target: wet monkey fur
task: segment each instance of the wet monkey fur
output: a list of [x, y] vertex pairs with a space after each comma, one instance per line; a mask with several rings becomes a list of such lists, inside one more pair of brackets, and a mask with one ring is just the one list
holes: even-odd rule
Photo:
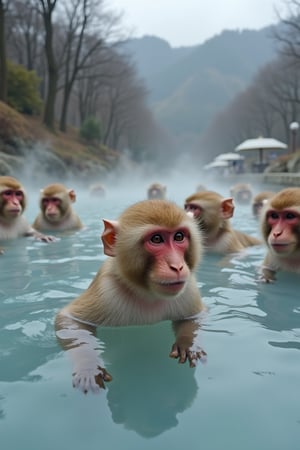
[[97, 326], [125, 326], [150, 324], [165, 320], [172, 321], [175, 334], [175, 342], [169, 355], [182, 363], [188, 361], [191, 367], [195, 366], [196, 362], [206, 355], [197, 342], [197, 338], [201, 325], [199, 315], [205, 308], [202, 302], [194, 273], [201, 259], [202, 253], [201, 235], [194, 220], [186, 214], [184, 210], [172, 203], [164, 200], [144, 200], [129, 207], [121, 215], [117, 221], [104, 220], [104, 230], [102, 236], [104, 252], [108, 257], [86, 291], [60, 311], [56, 318], [56, 333], [61, 346], [68, 352], [73, 363], [73, 385], [86, 392], [104, 387], [105, 381], [110, 381], [111, 377], [106, 371], [98, 353], [95, 332]]
[[261, 228], [262, 236], [267, 247], [267, 251], [263, 262], [261, 278], [263, 281], [270, 282], [275, 280], [277, 271], [281, 270], [291, 272], [300, 273], [300, 188], [287, 188], [282, 190], [269, 199], [260, 215], [261, 219]]
[[29, 224], [23, 214], [27, 203], [27, 195], [24, 188], [18, 180], [9, 176], [0, 176], [0, 240], [15, 239], [21, 237], [27, 237], [31, 236], [38, 240], [50, 242], [56, 239], [51, 236], [47, 236], [39, 232]]
[[33, 227], [38, 230], [43, 231], [47, 230], [56, 231], [78, 230], [83, 227], [80, 219], [73, 209], [72, 205], [76, 200], [76, 195], [74, 189], [67, 189], [63, 184], [55, 183], [47, 186], [40, 191], [40, 211], [33, 223]]
[[223, 254], [240, 251], [247, 247], [255, 245], [261, 244], [260, 240], [233, 228], [230, 222], [230, 218], [233, 217], [235, 207], [231, 197], [225, 198], [217, 192], [211, 191], [205, 191], [201, 192], [197, 192], [189, 196], [185, 201], [184, 207], [186, 211], [194, 216], [203, 235], [203, 243], [207, 252], [221, 253]]

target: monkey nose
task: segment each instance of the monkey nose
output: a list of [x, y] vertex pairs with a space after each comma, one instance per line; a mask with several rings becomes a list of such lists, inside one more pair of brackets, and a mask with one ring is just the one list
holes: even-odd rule
[[170, 264], [170, 268], [174, 271], [177, 272], [181, 272], [183, 268], [183, 265], [181, 264]]

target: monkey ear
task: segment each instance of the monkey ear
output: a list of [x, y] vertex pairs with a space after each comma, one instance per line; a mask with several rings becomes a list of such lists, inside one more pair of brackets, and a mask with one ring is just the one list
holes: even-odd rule
[[235, 205], [234, 207], [233, 199], [231, 198], [226, 198], [222, 200], [221, 207], [221, 214], [223, 219], [229, 219], [233, 216]]
[[119, 226], [117, 221], [103, 219], [104, 226], [104, 230], [101, 236], [101, 239], [103, 243], [104, 249], [104, 253], [108, 256], [116, 256], [115, 247], [116, 237], [118, 232]]
[[69, 189], [68, 192], [69, 197], [72, 203], [74, 203], [76, 200], [76, 194], [74, 190], [73, 189]]

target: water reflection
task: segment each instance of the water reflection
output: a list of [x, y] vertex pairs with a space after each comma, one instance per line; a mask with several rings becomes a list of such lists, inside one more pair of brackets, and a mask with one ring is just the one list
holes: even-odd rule
[[189, 368], [188, 364], [182, 365], [178, 364], [176, 360], [171, 359], [168, 355], [174, 340], [169, 321], [155, 325], [115, 329], [102, 329], [97, 333], [104, 339], [108, 349], [107, 354], [104, 358], [107, 362], [107, 369], [113, 375], [113, 380], [107, 385], [108, 389], [107, 398], [113, 421], [118, 424], [122, 424], [127, 429], [133, 430], [142, 436], [150, 438], [156, 436], [177, 425], [179, 420], [177, 416], [192, 405], [198, 389], [195, 374], [196, 369], [201, 371], [201, 364], [195, 369]]
[[[250, 249], [246, 255], [223, 260], [215, 255], [206, 255], [197, 273], [198, 283], [204, 302], [209, 308], [200, 336], [208, 353], [207, 364], [191, 369], [186, 365], [180, 365], [168, 356], [173, 340], [172, 325], [168, 322], [150, 326], [114, 329], [99, 328], [96, 335], [106, 346], [103, 354], [107, 369], [114, 378], [100, 395], [84, 395], [72, 388], [69, 360], [56, 341], [53, 322], [57, 311], [87, 288], [104, 258], [101, 246], [102, 217], [114, 219], [125, 206], [139, 198], [129, 198], [125, 189], [112, 199], [109, 194], [100, 202], [82, 201], [79, 194], [76, 207], [88, 228], [51, 245], [24, 239], [5, 243], [6, 254], [0, 258], [0, 343], [0, 383], [1, 387], [0, 406], [1, 437], [4, 447], [19, 449], [23, 446], [30, 449], [71, 447], [75, 450], [86, 448], [98, 448], [101, 442], [109, 448], [151, 449], [182, 448], [200, 441], [203, 447], [211, 449], [296, 448], [299, 440], [299, 399], [298, 390], [300, 326], [299, 277], [293, 274], [278, 273], [278, 281], [270, 285], [257, 283], [257, 268], [263, 259], [264, 249]], [[257, 222], [249, 216], [250, 211], [237, 209], [234, 226], [252, 234], [257, 232]], [[178, 193], [178, 180], [175, 187], [167, 190], [181, 205], [189, 188], [183, 182]], [[133, 196], [143, 196], [146, 189], [136, 189]], [[27, 433], [34, 422], [36, 433]], [[221, 424], [221, 433], [216, 433], [216, 424]], [[29, 405], [24, 416], [24, 405]], [[32, 215], [37, 211], [34, 205]]]

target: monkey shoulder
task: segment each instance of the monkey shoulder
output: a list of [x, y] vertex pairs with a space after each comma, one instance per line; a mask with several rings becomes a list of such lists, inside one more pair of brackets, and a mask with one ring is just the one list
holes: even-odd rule
[[300, 252], [297, 257], [293, 258], [281, 256], [279, 256], [268, 250], [265, 256], [262, 266], [263, 269], [270, 270], [276, 272], [280, 270], [289, 272], [300, 273]]
[[36, 230], [41, 231], [42, 229], [42, 224], [43, 218], [41, 213], [39, 213], [36, 217], [33, 223], [32, 222], [32, 227]]
[[234, 233], [238, 241], [239, 241], [243, 248], [246, 247], [250, 246], [261, 245], [262, 243], [263, 242], [259, 239], [255, 237], [242, 232], [238, 230], [234, 230]]
[[97, 326], [116, 326], [141, 325], [155, 323], [164, 320], [179, 320], [200, 313], [204, 308], [195, 278], [191, 277], [184, 291], [175, 298], [155, 298], [155, 295], [143, 290], [133, 290], [130, 285], [123, 284], [120, 278], [112, 269], [115, 263], [114, 258], [109, 258], [102, 265], [86, 291], [62, 310], [62, 314], [71, 315], [72, 318], [79, 321]]
[[74, 231], [82, 229], [84, 227], [78, 215], [74, 213], [65, 219], [55, 223], [50, 222], [42, 213], [39, 213], [35, 219], [32, 225], [33, 228], [39, 231], [70, 231], [74, 230]]
[[4, 240], [13, 239], [30, 235], [31, 227], [24, 216], [19, 216], [18, 219], [13, 222], [10, 223], [9, 226], [0, 223], [0, 238]]

